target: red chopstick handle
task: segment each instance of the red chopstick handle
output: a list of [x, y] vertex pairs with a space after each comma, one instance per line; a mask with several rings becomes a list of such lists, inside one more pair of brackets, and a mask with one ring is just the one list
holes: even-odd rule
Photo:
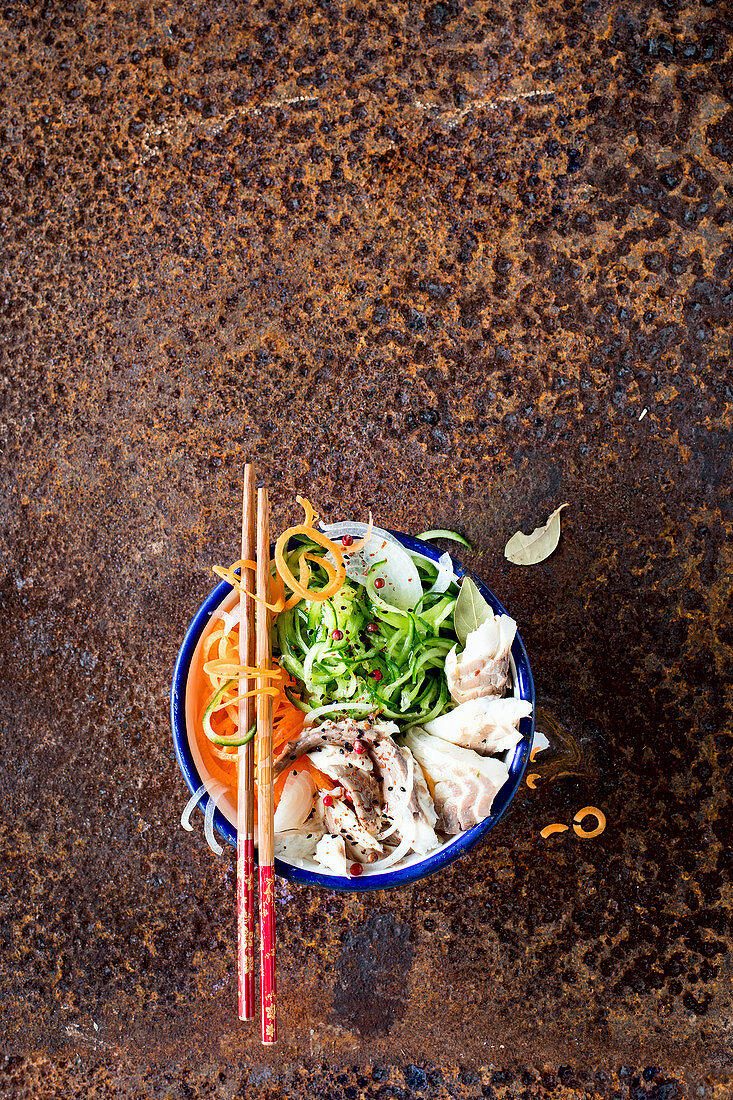
[[260, 907], [261, 1032], [262, 1044], [273, 1044], [277, 1042], [277, 1012], [275, 955], [274, 867], [270, 865], [259, 865]]
[[238, 969], [238, 1015], [241, 1020], [253, 1019], [255, 1014], [254, 934], [254, 838], [237, 835], [237, 920], [239, 961]]

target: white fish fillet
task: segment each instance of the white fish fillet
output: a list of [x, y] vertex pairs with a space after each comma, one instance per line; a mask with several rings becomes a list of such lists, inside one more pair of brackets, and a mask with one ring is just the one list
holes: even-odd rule
[[326, 744], [310, 751], [308, 755], [318, 769], [328, 774], [335, 767], [349, 766], [372, 774], [372, 762], [367, 752], [359, 754], [342, 746]]
[[462, 703], [454, 709], [427, 723], [422, 727], [429, 733], [453, 744], [472, 749], [484, 756], [509, 750], [522, 739], [518, 727], [520, 720], [532, 714], [532, 704], [528, 701], [510, 697], [488, 695]]
[[347, 851], [350, 845], [354, 847], [358, 846], [382, 854], [382, 847], [378, 840], [369, 833], [360, 823], [354, 811], [345, 800], [338, 798], [332, 798], [332, 803], [324, 808], [326, 827], [329, 832], [343, 836], [347, 844]]
[[454, 701], [459, 704], [488, 695], [502, 695], [508, 683], [510, 654], [517, 627], [516, 623], [508, 614], [488, 618], [475, 630], [468, 634], [464, 649], [459, 658], [456, 645], [446, 656], [445, 673], [451, 695]]
[[341, 877], [350, 877], [345, 843], [342, 837], [327, 833], [318, 841], [313, 859], [326, 870]]
[[362, 734], [362, 740], [367, 744], [381, 780], [381, 794], [385, 816], [396, 825], [400, 837], [410, 839], [411, 849], [421, 855], [438, 846], [439, 842], [434, 830], [437, 817], [425, 780], [409, 749], [396, 743], [391, 732], [398, 732], [396, 725], [383, 723]]
[[[414, 787], [421, 813], [414, 815], [415, 831], [412, 848], [417, 854], [424, 854], [438, 846], [440, 842], [435, 832], [438, 816], [420, 764], [414, 759]], [[411, 751], [404, 745], [405, 752]]]
[[[274, 778], [277, 779], [281, 772], [299, 759], [304, 754], [325, 747], [334, 747], [343, 755], [352, 749], [354, 740], [360, 736], [360, 731], [366, 724], [359, 724], [349, 717], [336, 722], [326, 720], [316, 727], [304, 729], [296, 738], [283, 747], [274, 762]], [[369, 770], [371, 766], [368, 760], [360, 765]], [[358, 767], [358, 761], [351, 761]]]
[[496, 758], [484, 757], [470, 749], [459, 747], [427, 733], [419, 727], [413, 727], [405, 736], [405, 742], [421, 766], [434, 783], [435, 788], [434, 803], [440, 815], [439, 829], [451, 835], [470, 828], [489, 815], [495, 795], [507, 780], [509, 773], [507, 766]]
[[301, 866], [303, 861], [313, 859], [317, 846], [323, 835], [323, 827], [314, 826], [309, 833], [305, 828], [297, 830], [290, 830], [276, 833], [274, 850], [276, 857], [296, 866]]

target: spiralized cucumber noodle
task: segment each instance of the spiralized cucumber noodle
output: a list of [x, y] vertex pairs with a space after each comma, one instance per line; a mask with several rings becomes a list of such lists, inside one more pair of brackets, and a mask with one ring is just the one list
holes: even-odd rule
[[[309, 714], [309, 719], [352, 716], [361, 718], [373, 711], [405, 726], [429, 721], [452, 707], [444, 672], [446, 655], [456, 642], [452, 619], [458, 590], [454, 581], [443, 580], [446, 570], [421, 556], [412, 558], [424, 592], [413, 608], [403, 609], [390, 604], [378, 576], [383, 561], [376, 561], [362, 582], [347, 578], [337, 593], [324, 601], [302, 601], [277, 615], [272, 642], [280, 664], [305, 689], [296, 705]], [[323, 548], [305, 537], [291, 538], [285, 557], [291, 573], [298, 576], [301, 559], [307, 554], [311, 573], [309, 585], [325, 588], [330, 579], [325, 569], [314, 560]]]

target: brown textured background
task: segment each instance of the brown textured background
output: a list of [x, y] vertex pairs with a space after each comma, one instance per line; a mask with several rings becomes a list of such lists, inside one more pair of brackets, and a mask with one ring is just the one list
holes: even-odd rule
[[[727, 3], [492, 0], [407, 2], [9, 3], [0, 18], [0, 335], [3, 449], [0, 902], [0, 1095], [13, 1098], [94, 1097], [561, 1098], [729, 1097], [733, 1084], [731, 973], [731, 418], [730, 320], [733, 313], [733, 28]], [[307, 490], [329, 517], [374, 514], [395, 529], [459, 526], [477, 546], [466, 558], [516, 614], [534, 666], [541, 720], [570, 773], [522, 794], [484, 846], [441, 877], [395, 893], [350, 898], [279, 884], [281, 1044], [271, 1055], [235, 1020], [233, 855], [217, 860], [177, 823], [186, 792], [172, 755], [166, 705], [170, 671], [184, 627], [212, 582], [209, 565], [236, 557], [239, 480], [246, 456], [269, 470], [277, 525], [293, 517], [292, 496]], [[523, 571], [502, 560], [503, 542], [518, 527], [529, 530], [565, 499], [563, 542], [549, 562]], [[539, 838], [539, 828], [591, 801], [605, 808], [610, 826], [596, 842]]]

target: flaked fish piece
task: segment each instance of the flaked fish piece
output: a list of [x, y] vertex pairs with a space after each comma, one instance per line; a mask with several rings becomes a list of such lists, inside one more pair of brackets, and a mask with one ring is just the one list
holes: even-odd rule
[[392, 736], [386, 736], [379, 732], [370, 732], [363, 733], [361, 740], [369, 746], [369, 755], [373, 761], [379, 776], [383, 781], [382, 794], [385, 810], [390, 816], [394, 816], [393, 808], [400, 804], [408, 806], [413, 813], [420, 809], [412, 783], [408, 791], [406, 785], [410, 777], [410, 764], [407, 752], [395, 742]]
[[350, 864], [347, 858], [346, 845], [343, 838], [337, 834], [326, 833], [317, 844], [313, 858], [318, 863], [327, 871], [342, 877], [350, 877], [349, 868]]
[[288, 767], [296, 761], [303, 755], [325, 744], [334, 744], [342, 747], [348, 739], [344, 731], [338, 728], [335, 723], [325, 723], [320, 726], [305, 730], [294, 740], [286, 744], [279, 756], [274, 761], [273, 777], [275, 779]]
[[352, 803], [359, 822], [372, 836], [376, 836], [379, 830], [381, 816], [379, 790], [372, 768], [372, 763], [367, 751], [360, 754], [331, 745], [326, 745], [308, 754], [315, 767], [334, 780], [340, 785]]
[[[419, 854], [423, 854], [439, 846], [440, 842], [436, 834], [435, 829], [438, 819], [438, 815], [421, 767], [418, 761], [413, 756], [414, 766], [414, 787], [421, 813], [414, 815], [415, 835], [413, 842], [413, 850]], [[405, 745], [405, 752], [411, 751]]]
[[329, 833], [342, 836], [346, 844], [347, 853], [355, 860], [362, 862], [373, 862], [383, 851], [382, 846], [377, 839], [362, 827], [354, 811], [344, 799], [334, 798], [329, 805], [324, 806], [324, 812], [326, 827]]
[[438, 827], [449, 836], [470, 828], [489, 815], [496, 794], [510, 776], [507, 766], [496, 758], [481, 756], [471, 749], [459, 747], [427, 733], [419, 727], [413, 727], [405, 736], [405, 742], [434, 785], [434, 803], [439, 815]]
[[437, 815], [423, 776], [408, 747], [398, 745], [390, 734], [376, 728], [362, 734], [361, 740], [369, 746], [369, 751], [382, 782], [381, 791], [385, 815], [395, 824], [401, 837], [412, 837], [412, 850], [422, 854], [438, 846], [439, 842], [434, 830], [437, 819]]
[[297, 866], [304, 860], [313, 859], [318, 844], [324, 833], [323, 826], [314, 825], [309, 829], [306, 825], [296, 830], [287, 830], [275, 834], [275, 844], [274, 849], [276, 857]]
[[274, 778], [306, 753], [326, 745], [334, 745], [349, 751], [353, 748], [354, 741], [359, 739], [363, 731], [371, 728], [371, 722], [358, 722], [348, 717], [338, 721], [326, 720], [317, 726], [304, 729], [296, 739], [286, 744], [274, 763]]
[[468, 634], [463, 652], [458, 656], [456, 645], [446, 656], [445, 673], [452, 699], [459, 704], [488, 695], [502, 695], [509, 681], [510, 654], [517, 627], [516, 622], [508, 615], [491, 615], [475, 630]]
[[358, 737], [363, 738], [368, 734], [371, 743], [383, 737], [393, 737], [399, 733], [399, 728], [396, 723], [387, 719], [377, 718], [379, 719], [363, 722], [358, 724]]
[[520, 720], [532, 714], [532, 704], [528, 701], [515, 698], [488, 695], [462, 703], [454, 709], [424, 724], [423, 728], [429, 733], [453, 744], [472, 749], [484, 756], [509, 750], [522, 739], [518, 728]]

